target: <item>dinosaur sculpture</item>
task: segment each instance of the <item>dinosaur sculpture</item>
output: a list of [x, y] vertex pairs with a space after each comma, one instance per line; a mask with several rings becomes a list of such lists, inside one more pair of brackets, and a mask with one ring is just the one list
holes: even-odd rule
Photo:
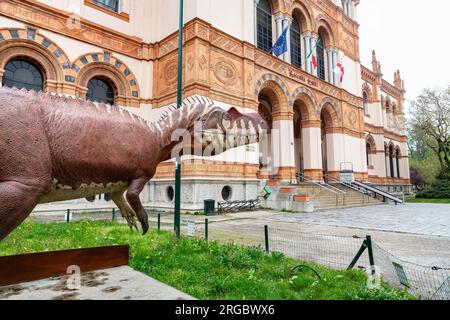
[[[152, 179], [159, 163], [172, 159], [172, 150], [179, 145], [179, 141], [172, 141], [172, 133], [178, 129], [185, 129], [194, 137], [195, 124], [201, 121], [203, 138], [201, 148], [206, 149], [210, 143], [221, 142], [228, 138], [225, 131], [244, 134], [238, 145], [258, 142], [259, 133], [268, 129], [267, 125], [257, 113], [242, 114], [233, 108], [228, 111], [201, 103], [176, 109], [172, 108], [161, 121], [153, 123], [148, 122], [122, 108], [78, 99], [61, 97], [50, 94], [16, 89], [0, 88], [0, 241], [24, 221], [38, 204], [78, 199], [108, 193], [131, 227], [136, 227], [136, 217], [140, 223], [144, 234], [149, 230], [148, 217], [141, 203], [139, 196], [147, 182]], [[217, 154], [226, 150], [221, 143], [219, 149], [210, 155]], [[193, 137], [190, 145], [196, 143]]]

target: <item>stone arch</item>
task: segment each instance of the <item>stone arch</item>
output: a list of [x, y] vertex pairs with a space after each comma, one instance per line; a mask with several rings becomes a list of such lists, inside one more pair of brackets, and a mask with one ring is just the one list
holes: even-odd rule
[[285, 112], [289, 111], [290, 102], [288, 102], [289, 94], [287, 87], [284, 83], [278, 76], [270, 74], [266, 74], [256, 83], [255, 96], [257, 101], [260, 94], [264, 94], [268, 96], [272, 105], [273, 109], [273, 113]]
[[324, 46], [325, 48], [330, 47], [334, 47], [336, 46], [336, 42], [333, 30], [337, 30], [334, 28], [334, 24], [329, 20], [327, 16], [326, 16], [322, 14], [316, 18], [315, 23], [315, 29], [317, 34], [319, 34], [324, 42]]
[[366, 158], [368, 169], [373, 169], [373, 163], [374, 159], [373, 158], [377, 153], [377, 149], [375, 140], [371, 134], [369, 134], [366, 138], [366, 142], [365, 146], [366, 150]]
[[364, 82], [363, 86], [362, 87], [362, 92], [365, 93], [366, 93], [368, 101], [368, 102], [372, 102], [373, 100], [373, 94], [372, 90], [367, 82]]
[[396, 104], [396, 102], [392, 102], [391, 105], [391, 109], [394, 114], [398, 114], [397, 102]]
[[383, 106], [386, 110], [386, 112], [390, 113], [392, 110], [392, 104], [391, 100], [389, 96], [388, 96], [384, 99], [384, 103]]
[[320, 119], [321, 116], [323, 111], [327, 112], [329, 116], [332, 118], [327, 120], [330, 120], [333, 127], [337, 127], [339, 125], [340, 121], [340, 113], [336, 103], [333, 99], [329, 97], [324, 97], [326, 98], [323, 98], [317, 110], [316, 116]]
[[116, 93], [116, 99], [115, 104], [119, 105], [134, 106], [139, 106], [140, 89], [135, 76], [125, 64], [108, 52], [104, 52], [102, 53], [94, 53], [86, 54], [76, 59], [71, 68], [72, 77], [71, 81], [77, 86], [78, 90], [77, 94], [82, 98], [86, 97], [88, 83], [90, 79], [95, 77], [106, 78], [112, 85]]
[[370, 151], [372, 154], [376, 154], [377, 152], [377, 148], [376, 143], [374, 138], [370, 133], [366, 138], [366, 144], [370, 146]]
[[289, 9], [290, 9], [291, 14], [292, 18], [297, 18], [297, 20], [300, 24], [301, 30], [303, 32], [309, 32], [313, 31], [313, 22], [311, 16], [312, 9], [311, 8], [309, 4], [302, 0], [295, 0]]
[[[273, 15], [280, 12], [284, 12], [285, 10], [284, 1], [280, 0], [268, 0], [269, 3], [272, 10], [272, 15]], [[256, 4], [259, 4], [259, 1], [261, 0], [256, 0]]]
[[[63, 70], [66, 65], [70, 65], [68, 58], [64, 51], [52, 41], [38, 33], [36, 29], [31, 28], [25, 29], [10, 28], [6, 29], [0, 29], [0, 69], [3, 70], [8, 62], [17, 58], [28, 59], [39, 67], [44, 77], [44, 91], [60, 92], [62, 83], [64, 82], [64, 74]], [[0, 80], [2, 80], [2, 74], [0, 74]]]
[[295, 103], [300, 100], [302, 102], [302, 106], [300, 110], [303, 116], [304, 116], [303, 120], [316, 120], [317, 116], [316, 111], [317, 101], [313, 93], [308, 89], [304, 87], [298, 87], [293, 93], [291, 97], [292, 105], [293, 109], [295, 107]]
[[273, 12], [273, 14], [275, 14], [279, 12], [285, 12], [286, 10], [285, 1], [283, 0], [269, 0], [269, 2], [271, 5]]

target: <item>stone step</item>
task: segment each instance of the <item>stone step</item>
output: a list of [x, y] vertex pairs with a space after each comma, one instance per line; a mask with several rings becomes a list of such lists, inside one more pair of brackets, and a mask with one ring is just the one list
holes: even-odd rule
[[362, 207], [367, 207], [379, 205], [384, 205], [384, 204], [380, 202], [380, 203], [363, 204], [359, 204], [340, 206], [315, 206], [315, 211], [323, 211], [339, 209], [355, 208]]

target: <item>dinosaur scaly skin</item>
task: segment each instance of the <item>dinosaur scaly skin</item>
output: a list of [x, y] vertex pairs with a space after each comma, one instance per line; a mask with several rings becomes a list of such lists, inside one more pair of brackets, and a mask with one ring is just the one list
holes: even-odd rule
[[[215, 107], [198, 104], [171, 111], [159, 123], [149, 123], [122, 108], [23, 90], [0, 88], [0, 241], [24, 221], [38, 204], [78, 199], [110, 192], [114, 201], [131, 227], [136, 227], [137, 217], [145, 234], [148, 230], [148, 217], [140, 201], [139, 196], [147, 182], [152, 179], [159, 164], [172, 158], [172, 150], [178, 145], [178, 141], [172, 141], [172, 134], [179, 129], [184, 129], [193, 134], [196, 121], [202, 122], [202, 135], [210, 142], [223, 141], [227, 130], [235, 131], [244, 130], [246, 137], [235, 146], [258, 142], [259, 130], [267, 130], [267, 125], [257, 113], [243, 115], [233, 108], [228, 111]], [[220, 146], [211, 155], [225, 151], [227, 147]], [[204, 139], [201, 143], [202, 151], [209, 146]], [[195, 145], [194, 137], [187, 145]]]

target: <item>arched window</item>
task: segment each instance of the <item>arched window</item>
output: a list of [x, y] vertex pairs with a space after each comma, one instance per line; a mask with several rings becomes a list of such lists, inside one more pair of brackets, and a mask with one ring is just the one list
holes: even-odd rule
[[400, 169], [400, 151], [397, 147], [396, 153], [396, 157], [397, 171], [397, 178], [401, 178]]
[[321, 36], [319, 35], [317, 42], [317, 51], [318, 77], [323, 80], [325, 80], [325, 63], [324, 48], [324, 44]]
[[349, 0], [344, 0], [340, 1], [342, 2], [342, 7], [345, 14], [348, 14], [347, 7], [347, 1]]
[[395, 178], [394, 165], [394, 147], [391, 145], [389, 148], [389, 159], [391, 178]]
[[291, 45], [291, 64], [298, 68], [301, 68], [302, 63], [301, 54], [301, 32], [299, 24], [296, 18], [294, 18], [291, 25], [290, 29]]
[[24, 88], [28, 90], [43, 91], [43, 76], [37, 65], [36, 65], [31, 62], [21, 59], [13, 60], [6, 64], [3, 79], [3, 86], [8, 87], [15, 87], [20, 89]]
[[260, 0], [257, 6], [257, 47], [267, 52], [270, 52], [273, 46], [272, 33], [272, 12], [269, 0]]
[[114, 105], [115, 93], [113, 87], [106, 81], [102, 79], [98, 78], [92, 78], [88, 84], [88, 88], [87, 99], [92, 101], [104, 103]]
[[370, 160], [371, 147], [370, 143], [367, 143], [366, 146], [366, 156], [367, 166], [369, 167], [371, 165]]
[[119, 12], [119, 0], [93, 0], [94, 3], [107, 9], [115, 12]]
[[366, 92], [363, 92], [363, 106], [365, 115], [368, 115], [369, 114], [368, 105], [368, 96]]

